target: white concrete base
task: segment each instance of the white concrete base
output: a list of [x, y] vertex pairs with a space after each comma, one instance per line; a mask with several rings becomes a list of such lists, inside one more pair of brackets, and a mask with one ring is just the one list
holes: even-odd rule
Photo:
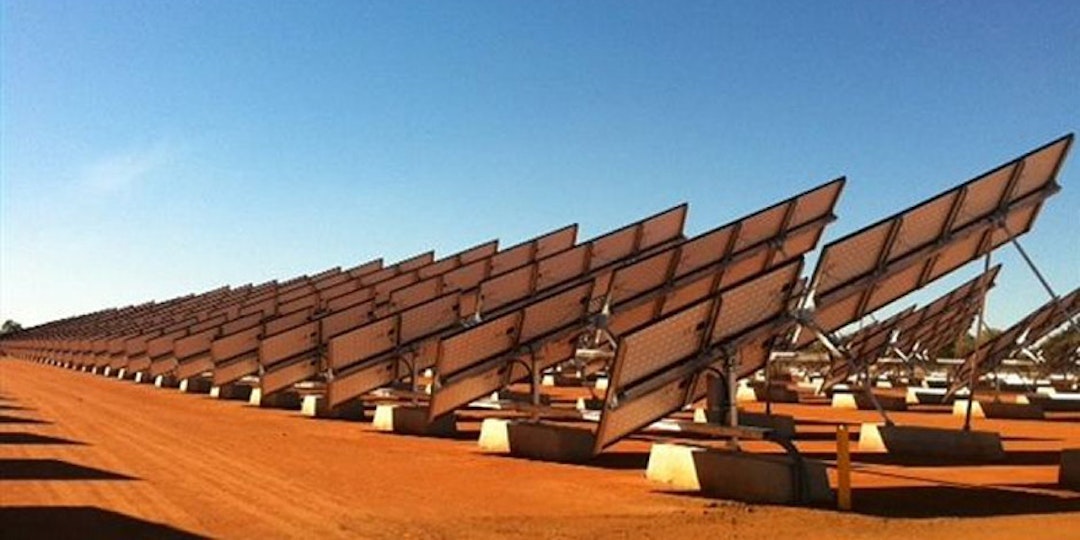
[[828, 504], [833, 498], [824, 464], [815, 460], [803, 460], [801, 468], [796, 466], [787, 455], [763, 454], [711, 450], [693, 453], [698, 482], [701, 486], [701, 492], [706, 496], [731, 499], [754, 503], [779, 504], [796, 504], [800, 502], [794, 486], [796, 475], [801, 476], [808, 500], [802, 502], [810, 504]]
[[147, 378], [147, 374], [143, 372], [137, 372], [134, 378], [134, 382], [140, 384]]
[[497, 453], [510, 453], [508, 430], [507, 426], [510, 420], [491, 418], [487, 418], [482, 421], [478, 444], [481, 449], [486, 452]]
[[117, 379], [124, 379], [126, 372], [126, 368], [122, 368], [118, 370], [117, 375]]
[[365, 412], [364, 403], [358, 399], [351, 400], [336, 407], [332, 408], [326, 406], [327, 401], [325, 395], [313, 394], [308, 394], [301, 397], [297, 396], [300, 401], [299, 405], [302, 415], [310, 417], [362, 420], [365, 416]]
[[511, 454], [515, 456], [546, 461], [569, 463], [584, 463], [593, 457], [595, 438], [592, 430], [566, 425], [526, 422], [515, 422], [507, 425], [508, 436]]
[[857, 448], [861, 451], [888, 451], [882, 437], [879, 428], [882, 424], [870, 423], [861, 423]]
[[[953, 404], [952, 416], [965, 417], [967, 408], [968, 400], [966, 399], [956, 399]], [[971, 414], [972, 418], [987, 418], [979, 402], [976, 400], [972, 405], [972, 410]]]
[[693, 455], [704, 450], [703, 448], [667, 443], [655, 443], [651, 446], [645, 477], [650, 480], [667, 484], [674, 488], [684, 490], [701, 491]]
[[555, 386], [555, 375], [543, 375], [541, 381], [541, 386], [550, 387]]
[[98, 372], [98, 368], [97, 366], [93, 366], [91, 369], [91, 374], [92, 374], [96, 375]]
[[422, 376], [426, 378], [432, 378], [434, 373], [432, 369], [431, 368], [427, 368], [422, 372]]
[[376, 408], [372, 424], [373, 427], [376, 431], [393, 432], [393, 412], [397, 405], [383, 404], [379, 404]]
[[831, 404], [832, 408], [857, 410], [859, 408], [853, 394], [847, 393], [834, 393], [832, 397]]
[[600, 377], [596, 379], [595, 385], [595, 389], [600, 390], [607, 390], [609, 382], [607, 377]]
[[111, 366], [105, 366], [103, 371], [103, 375], [107, 378], [110, 374], [112, 370], [111, 371]]
[[921, 459], [939, 459], [984, 462], [994, 462], [1003, 460], [1006, 456], [998, 432], [968, 431], [905, 425], [893, 425], [891, 426], [878, 426], [881, 438], [890, 455], [910, 457]]
[[906, 392], [905, 399], [905, 403], [908, 405], [915, 405], [919, 403], [917, 395], [916, 387], [909, 387]]
[[736, 403], [745, 403], [756, 402], [757, 400], [755, 391], [747, 385], [743, 384], [738, 384], [736, 392]]
[[250, 405], [259, 406], [262, 404], [262, 393], [260, 388], [254, 387], [251, 391], [248, 401]]
[[1026, 395], [1021, 394], [1016, 396], [1015, 401], [1018, 404], [1029, 405], [1031, 404], [1029, 400]]
[[[221, 398], [222, 388], [216, 385], [211, 387], [209, 394], [211, 398], [219, 399]], [[188, 382], [185, 379], [184, 383]], [[182, 387], [182, 391], [184, 391]]]
[[326, 397], [312, 394], [304, 397], [301, 404], [301, 415], [312, 417], [317, 417], [321, 416], [321, 403], [325, 403], [325, 398]]
[[185, 379], [180, 381], [180, 392], [183, 392], [199, 394], [206, 392], [213, 392], [214, 388], [209, 379], [195, 378]]

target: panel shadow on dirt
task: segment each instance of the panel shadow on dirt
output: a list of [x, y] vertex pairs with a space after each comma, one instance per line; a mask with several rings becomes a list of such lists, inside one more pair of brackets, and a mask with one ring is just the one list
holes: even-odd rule
[[10, 432], [0, 432], [0, 445], [24, 444], [31, 445], [84, 445], [85, 443], [62, 438], [36, 434], [32, 433]]
[[6, 540], [52, 538], [109, 539], [118, 538], [149, 538], [177, 540], [200, 539], [204, 537], [165, 525], [94, 507], [57, 507], [31, 506], [0, 508], [0, 537]]
[[8, 423], [9, 424], [46, 424], [50, 423], [38, 419], [26, 418], [8, 415], [4, 415], [0, 414], [0, 424]]
[[882, 517], [903, 518], [983, 517], [1010, 515], [1063, 513], [1080, 511], [1080, 497], [1064, 497], [1046, 494], [1012, 490], [949, 486], [910, 486], [906, 487], [856, 488], [851, 492], [854, 512]]
[[6, 481], [11, 480], [136, 480], [132, 477], [113, 472], [54, 459], [0, 459], [0, 480]]

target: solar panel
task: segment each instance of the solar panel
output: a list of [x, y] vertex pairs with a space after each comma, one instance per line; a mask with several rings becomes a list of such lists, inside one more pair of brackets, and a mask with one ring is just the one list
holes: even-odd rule
[[850, 336], [842, 345], [847, 357], [834, 364], [822, 385], [822, 389], [829, 389], [872, 364], [890, 348], [890, 341], [894, 336], [896, 340], [891, 347], [901, 351], [908, 350], [915, 345], [920, 329], [924, 328], [930, 331], [945, 323], [944, 316], [951, 313], [964, 313], [976, 311], [985, 293], [991, 288], [1000, 269], [999, 265], [952, 290], [920, 309], [909, 308], [885, 320], [866, 327]]
[[[191, 376], [212, 368], [214, 384], [220, 386], [259, 371], [258, 348], [262, 337], [279, 333], [304, 323], [325, 309], [326, 294], [338, 294], [345, 281], [341, 278], [350, 274], [339, 270], [320, 273], [320, 278], [299, 280], [278, 289], [277, 294], [246, 310], [251, 313], [262, 313], [261, 317], [250, 326], [237, 328], [235, 324], [230, 333], [223, 330], [213, 339], [208, 350], [192, 351], [192, 357], [179, 361], [176, 370], [177, 377]], [[369, 265], [369, 272], [356, 278], [349, 278], [373, 289], [400, 276], [414, 274], [433, 262], [433, 254], [429, 252], [405, 260], [386, 268], [373, 269], [374, 265]]]
[[[833, 219], [832, 210], [843, 186], [843, 179], [838, 179], [729, 224], [591, 277], [575, 294], [588, 294], [588, 300], [575, 306], [569, 297], [559, 304], [566, 314], [549, 324], [538, 323], [533, 333], [544, 336], [542, 340], [526, 336], [518, 326], [524, 324], [523, 311], [533, 306], [556, 302], [551, 296], [544, 296], [519, 310], [441, 340], [436, 365], [439, 382], [432, 394], [428, 415], [436, 418], [504, 385], [512, 379], [492, 387], [498, 380], [491, 372], [507, 372], [506, 358], [513, 358], [515, 349], [535, 350], [549, 343], [570, 343], [588, 329], [588, 321], [606, 311], [604, 329], [615, 336], [651, 321], [741, 280], [804, 253], [798, 249], [811, 249], [827, 223]], [[458, 350], [457, 343], [470, 341], [485, 332], [508, 336], [492, 347]], [[537, 369], [544, 369], [573, 357], [573, 348], [569, 356], [555, 357], [547, 354], [540, 362], [532, 357]], [[474, 395], [452, 388], [463, 384], [479, 394]], [[473, 379], [483, 379], [482, 385]]]
[[[568, 283], [589, 270], [591, 253], [604, 253], [604, 257], [614, 257], [620, 248], [624, 259], [681, 238], [681, 223], [685, 220], [686, 206], [680, 205], [576, 246], [551, 253], [547, 251], [560, 245], [549, 242], [537, 247], [535, 262], [489, 277], [471, 289], [452, 293], [393, 315], [393, 320], [380, 320], [330, 340], [328, 356], [330, 367], [336, 371], [327, 388], [327, 403], [333, 407], [393, 381], [401, 372], [397, 365], [406, 360], [424, 369], [433, 365], [435, 355], [431, 351], [438, 346], [437, 334], [455, 330], [464, 321], [473, 320], [482, 314], [487, 318], [496, 317], [513, 302], [519, 302], [535, 293]], [[369, 363], [391, 366], [383, 368], [373, 368]], [[626, 243], [618, 238], [634, 238], [634, 242]], [[680, 223], [679, 228], [672, 228], [671, 223]], [[397, 332], [398, 326], [409, 332]]]
[[703, 397], [706, 390], [701, 374], [712, 368], [728, 354], [738, 358], [740, 374], [752, 373], [765, 363], [769, 349], [769, 341], [793, 324], [787, 320], [787, 311], [793, 300], [802, 265], [801, 257], [723, 290], [620, 338], [593, 451], [598, 452], [629, 434]]
[[971, 324], [971, 318], [976, 314], [984, 296], [994, 285], [1001, 266], [997, 265], [924, 307], [909, 320], [903, 321], [898, 328], [899, 335], [894, 345], [897, 350], [910, 351], [921, 342], [928, 344], [941, 338], [949, 340], [954, 339], [959, 332], [967, 331]]
[[[920, 204], [826, 245], [814, 274], [814, 320], [820, 329], [831, 332], [940, 277], [1030, 229], [1043, 201], [1059, 189], [1054, 180], [1074, 137], [1069, 134]], [[808, 332], [800, 336], [800, 346], [814, 338]]]
[[[502, 251], [496, 251], [497, 242], [488, 242], [442, 259], [415, 272], [392, 278], [374, 286], [374, 299], [333, 311], [327, 310], [315, 321], [277, 333], [265, 333], [259, 347], [258, 359], [263, 371], [260, 387], [265, 396], [317, 375], [328, 367], [323, 365], [323, 348], [332, 338], [370, 322], [376, 318], [395, 314], [434, 298], [444, 292], [454, 291], [459, 286], [469, 284], [470, 279], [480, 280], [488, 274], [497, 262], [524, 258], [527, 263], [531, 257], [548, 255], [548, 250], [568, 249], [576, 240], [576, 225], [570, 225], [531, 239]], [[414, 327], [445, 320], [447, 325], [459, 320], [454, 309], [448, 319], [446, 306], [434, 302], [421, 311], [396, 320], [397, 337], [416, 331]], [[275, 374], [275, 370], [287, 370], [288, 375]], [[444, 297], [441, 303], [445, 305], [448, 297]]]
[[1080, 315], [1080, 287], [1057, 301], [1051, 300], [1009, 328], [980, 345], [965, 361], [955, 375], [954, 381], [950, 387], [951, 394], [969, 385], [973, 369], [978, 377], [996, 368], [1004, 360], [1014, 353], [1025, 343], [1033, 343], [1039, 339], [1066, 324], [1075, 324], [1068, 321]]

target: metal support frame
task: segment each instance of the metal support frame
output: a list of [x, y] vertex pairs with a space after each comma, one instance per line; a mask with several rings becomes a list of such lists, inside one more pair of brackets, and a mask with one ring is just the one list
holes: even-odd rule
[[[737, 356], [729, 352], [724, 354], [724, 365], [728, 407], [728, 425], [733, 428], [737, 428], [739, 424], [738, 419], [737, 394], [738, 360]], [[739, 450], [739, 441], [737, 435], [733, 435], [729, 441], [729, 446], [734, 450]]]
[[[858, 373], [853, 359], [847, 350], [835, 344], [832, 337], [822, 330], [820, 326], [809, 316], [804, 313], [800, 313], [797, 317], [799, 324], [813, 331], [817, 340], [825, 347], [830, 354], [840, 357], [847, 362], [853, 373]], [[889, 417], [886, 412], [881, 406], [870, 386], [866, 386], [866, 391], [871, 402], [877, 412], [882, 418], [887, 426], [891, 426], [895, 424]]]
[[[963, 428], [964, 431], [970, 431], [971, 427], [971, 419], [976, 390], [975, 388], [978, 376], [978, 369], [973, 366], [969, 375], [969, 380], [968, 385], [969, 389], [968, 400], [965, 413], [965, 418]], [[985, 325], [985, 312], [987, 301], [986, 296], [986, 290], [982, 290], [981, 300], [977, 316], [976, 333], [972, 350], [969, 357], [973, 359], [979, 348]], [[984, 257], [984, 273], [989, 271], [992, 251], [987, 251]]]
[[1003, 226], [1007, 234], [1010, 234], [1010, 242], [1020, 254], [1024, 261], [1053, 301], [1053, 305], [1066, 320], [1068, 325], [1075, 331], [1080, 332], [1080, 327], [1076, 321], [1068, 314], [1063, 312], [1060, 304], [1061, 298], [1053, 289], [1045, 277], [1020, 243], [1017, 237], [1012, 235], [1012, 233], [1007, 227]]

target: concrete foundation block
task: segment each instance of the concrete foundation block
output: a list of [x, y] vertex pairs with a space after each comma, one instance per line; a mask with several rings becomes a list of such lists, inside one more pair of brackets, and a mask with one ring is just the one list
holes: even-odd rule
[[148, 374], [144, 372], [136, 372], [134, 378], [134, 383], [140, 384], [148, 380]]
[[[781, 504], [830, 504], [833, 499], [824, 464], [813, 460], [802, 460], [800, 467], [790, 456], [716, 450], [692, 453], [702, 493], [708, 496], [754, 503]], [[802, 500], [796, 489], [797, 477], [807, 500]]]
[[997, 419], [1045, 419], [1044, 410], [1039, 406], [1028, 403], [1010, 403], [998, 401], [986, 401], [984, 402], [978, 402], [986, 418]]
[[351, 400], [336, 407], [329, 407], [325, 396], [317, 394], [310, 394], [303, 396], [301, 403], [301, 414], [305, 416], [323, 418], [352, 419], [357, 420], [365, 418], [365, 410], [363, 402], [359, 399]]
[[752, 387], [755, 395], [755, 401], [770, 401], [776, 403], [798, 403], [799, 399], [798, 392], [788, 387], [786, 383], [779, 382], [775, 382], [767, 387], [763, 385]]
[[384, 404], [377, 405], [372, 423], [373, 428], [377, 431], [390, 432], [394, 431], [394, 410], [398, 405]]
[[487, 418], [482, 421], [480, 435], [478, 440], [478, 444], [481, 449], [486, 452], [497, 453], [509, 453], [510, 449], [509, 443], [508, 428], [509, 420], [492, 418]]
[[98, 367], [96, 366], [92, 366], [90, 372], [95, 375], [98, 373]]
[[860, 429], [857, 450], [864, 451], [875, 451], [879, 452], [888, 451], [881, 436], [880, 429], [884, 424], [868, 423], [862, 423]]
[[1080, 412], [1080, 394], [1072, 393], [1063, 393], [1059, 392], [1052, 395], [1040, 394], [1036, 394], [1029, 396], [1029, 401], [1046, 411], [1063, 412]]
[[168, 375], [158, 375], [154, 380], [154, 386], [160, 388], [172, 387], [176, 387], [178, 383], [175, 377]]
[[126, 373], [126, 369], [124, 368], [119, 368], [121, 369], [117, 370], [116, 378], [121, 380], [125, 378]]
[[541, 386], [551, 387], [555, 386], [555, 375], [543, 375], [541, 379]]
[[831, 403], [832, 408], [849, 409], [853, 410], [858, 408], [856, 400], [853, 394], [847, 393], [833, 393]]
[[595, 389], [600, 390], [607, 390], [609, 382], [607, 377], [600, 377], [596, 379], [595, 385]]
[[456, 432], [456, 416], [451, 413], [431, 421], [428, 418], [428, 407], [416, 406], [400, 406], [392, 410], [392, 427], [394, 433], [410, 435], [431, 436], [453, 436]]
[[929, 389], [917, 389], [915, 396], [918, 404], [925, 405], [939, 405], [953, 403], [954, 399], [952, 398], [946, 399], [945, 394], [945, 389], [927, 388]]
[[667, 484], [674, 488], [682, 490], [700, 491], [701, 487], [698, 478], [693, 455], [698, 452], [706, 451], [704, 448], [668, 443], [654, 443], [651, 447], [645, 477], [650, 480]]
[[[882, 409], [888, 411], [906, 411], [907, 407], [906, 398], [898, 396], [874, 394], [878, 402]], [[868, 395], [864, 392], [853, 394], [857, 407], [861, 410], [876, 410], [872, 401]]]
[[962, 460], [966, 461], [987, 462], [1001, 461], [1006, 457], [999, 434], [995, 432], [969, 431], [918, 426], [878, 426], [877, 429], [887, 451], [893, 455], [921, 458]]
[[102, 372], [103, 376], [107, 377], [111, 375], [109, 374], [113, 372], [111, 366], [105, 366]]
[[[210, 380], [203, 378], [188, 378], [180, 381], [179, 386], [180, 392], [191, 393], [207, 393], [213, 390], [212, 384]], [[216, 395], [212, 397], [217, 397]]]
[[920, 404], [917, 396], [918, 392], [916, 387], [909, 387], [906, 392], [905, 397], [905, 402], [907, 405], [911, 405]]
[[252, 386], [237, 384], [224, 384], [226, 385], [214, 386], [210, 389], [210, 396], [219, 399], [249, 401], [254, 389]]
[[[506, 390], [502, 390], [495, 394], [495, 400], [506, 400], [527, 403], [531, 403], [532, 397], [530, 393], [526, 392]], [[551, 396], [542, 394], [539, 397], [540, 404], [545, 405], [551, 405]]]
[[252, 387], [250, 393], [248, 401], [252, 405], [265, 408], [269, 408], [290, 409], [295, 410], [301, 408], [301, 397], [299, 393], [295, 391], [287, 390], [280, 391], [269, 395], [264, 395], [259, 387]]
[[508, 437], [511, 455], [546, 461], [570, 463], [581, 463], [592, 459], [595, 436], [591, 430], [563, 425], [529, 422], [516, 422], [508, 425]]
[[736, 394], [736, 403], [753, 402], [757, 402], [757, 397], [754, 389], [744, 384], [737, 385]]
[[[965, 417], [968, 404], [968, 399], [956, 399], [953, 404], [952, 412], [952, 416]], [[972, 404], [971, 413], [972, 418], [987, 418], [980, 402], [977, 400]]]
[[1073, 448], [1071, 449], [1063, 449], [1062, 452], [1059, 473], [1059, 485], [1065, 488], [1080, 492], [1080, 448]]

